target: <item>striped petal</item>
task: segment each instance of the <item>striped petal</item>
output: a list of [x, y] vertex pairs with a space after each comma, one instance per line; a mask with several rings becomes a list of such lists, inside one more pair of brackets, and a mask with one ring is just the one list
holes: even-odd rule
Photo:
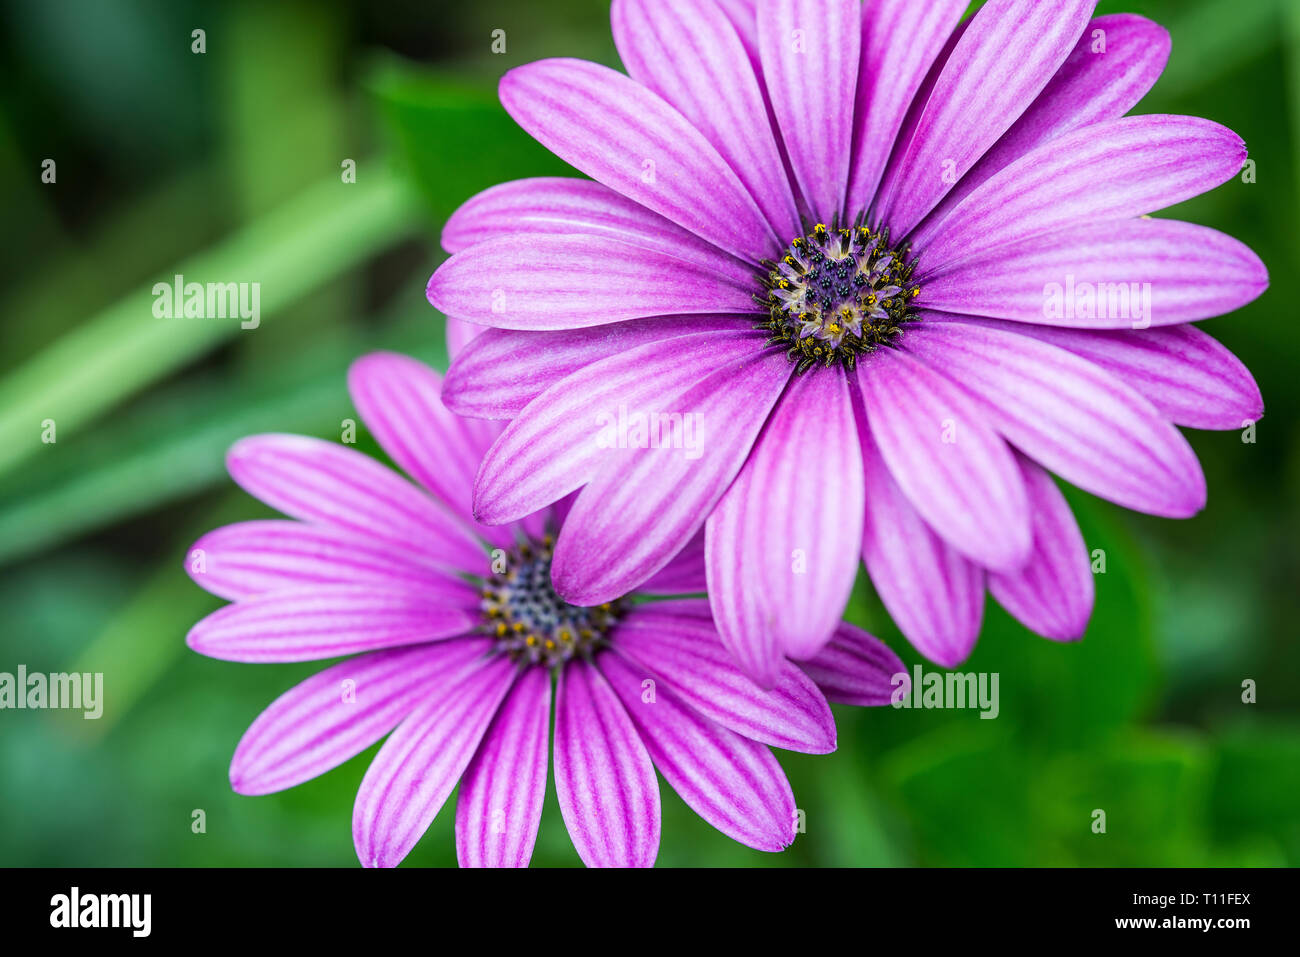
[[840, 619], [856, 578], [863, 504], [863, 490], [857, 432], [847, 374], [837, 367], [792, 379], [740, 473], [712, 513], [706, 527], [708, 589], [721, 640], [760, 686], [770, 687], [786, 654], [796, 658], [812, 657], [829, 639]]
[[492, 239], [456, 253], [433, 274], [425, 292], [430, 303], [445, 313], [489, 327], [538, 331], [579, 328], [624, 320], [671, 314], [753, 313], [756, 271], [719, 252], [708, 265], [680, 258], [674, 254], [615, 239], [594, 240], [587, 236], [571, 234], [539, 234], [522, 243], [519, 237]]
[[405, 858], [434, 819], [471, 760], [516, 674], [515, 665], [503, 656], [471, 662], [436, 688], [431, 687], [425, 703], [398, 726], [376, 755], [360, 785], [353, 810], [353, 840], [360, 861], [366, 867], [395, 867]]
[[462, 867], [526, 867], [531, 857], [541, 819], [547, 773], [551, 696], [551, 675], [546, 669], [531, 668], [523, 672], [507, 696], [462, 777], [456, 808], [457, 859]]
[[716, 332], [669, 340], [652, 341], [623, 351], [583, 368], [549, 388], [513, 421], [485, 456], [475, 485], [475, 515], [491, 525], [516, 520], [556, 501], [590, 481], [601, 463], [617, 452], [618, 436], [608, 434], [627, 413], [667, 412], [683, 408], [675, 399], [705, 376], [716, 362], [734, 363], [756, 351], [751, 333]]
[[446, 639], [471, 632], [479, 622], [479, 615], [472, 605], [450, 605], [440, 595], [377, 584], [327, 585], [261, 595], [226, 606], [200, 620], [188, 633], [186, 643], [197, 653], [223, 660], [250, 662], [287, 662], [315, 660]]
[[853, 134], [853, 110], [845, 108], [854, 101], [858, 75], [861, 37], [861, 8], [857, 0], [760, 0], [757, 7], [759, 48], [767, 89], [797, 183], [812, 214], [823, 221], [830, 221], [844, 205]]
[[981, 185], [937, 225], [927, 224], [913, 235], [913, 243], [920, 256], [922, 274], [935, 272], [959, 260], [1003, 246], [1087, 224], [1130, 218], [1163, 209], [1212, 189], [1238, 173], [1247, 154], [1243, 141], [1229, 129], [1202, 118], [1161, 115], [1145, 115], [1100, 122], [1064, 135], [1029, 152]]
[[202, 536], [187, 552], [186, 569], [192, 579], [210, 593], [231, 600], [334, 583], [369, 583], [436, 595], [447, 604], [472, 608], [478, 600], [472, 586], [410, 552], [397, 551], [368, 537], [325, 526], [285, 520], [255, 520], [221, 527]]
[[896, 483], [874, 442], [864, 430], [862, 437], [864, 476], [867, 489], [862, 553], [871, 581], [899, 630], [920, 653], [944, 667], [955, 667], [968, 657], [979, 635], [984, 605], [984, 570], [961, 556], [927, 525]]
[[881, 191], [879, 216], [899, 237], [909, 232], [1028, 108], [1072, 50], [1092, 14], [1096, 0], [989, 0], [974, 16], [940, 73], [910, 141], [892, 160]]
[[477, 571], [485, 563], [482, 547], [466, 527], [423, 492], [382, 465], [355, 450], [318, 439], [289, 435], [262, 435], [239, 440], [227, 454], [227, 467], [233, 479], [253, 496], [288, 516], [311, 522], [318, 522], [379, 541], [458, 570]]
[[600, 183], [580, 178], [542, 177], [507, 182], [482, 191], [458, 208], [443, 228], [442, 245], [449, 253], [457, 253], [481, 242], [541, 235], [584, 235], [595, 244], [608, 239], [670, 254], [706, 266], [719, 262], [719, 250], [713, 244]]
[[903, 347], [926, 362], [945, 369], [981, 405], [989, 422], [1023, 453], [1077, 486], [1130, 509], [1168, 517], [1189, 517], [1205, 504], [1205, 480], [1197, 459], [1184, 438], [1145, 398], [1113, 375], [1064, 350], [1028, 337], [962, 322], [921, 322], [907, 333]]
[[1093, 608], [1094, 584], [1088, 552], [1082, 534], [1064, 497], [1051, 476], [1039, 466], [1021, 456], [1018, 460], [1029, 492], [1034, 519], [1034, 551], [1023, 568], [1011, 573], [990, 573], [988, 579], [989, 591], [1012, 615], [1036, 633], [1055, 640], [1070, 641], [1082, 637]]
[[1242, 428], [1264, 416], [1263, 400], [1255, 379], [1240, 360], [1216, 340], [1193, 325], [1178, 325], [1139, 331], [1091, 331], [973, 319], [960, 320], [1042, 340], [1078, 355], [1133, 387], [1175, 424], [1202, 429], [1228, 430]]
[[707, 581], [705, 535], [701, 531], [662, 569], [637, 588], [640, 593], [655, 595], [683, 595], [707, 592]]
[[492, 419], [516, 419], [530, 402], [562, 379], [600, 360], [648, 343], [711, 331], [739, 331], [748, 327], [742, 318], [735, 316], [691, 316], [687, 317], [657, 317], [606, 324], [580, 329], [545, 332], [487, 329], [455, 360], [448, 372], [441, 397], [448, 408], [460, 415]]
[[441, 375], [422, 363], [395, 353], [373, 353], [354, 361], [348, 372], [349, 391], [362, 419], [386, 453], [410, 476], [431, 492], [484, 539], [505, 547], [512, 543], [509, 531], [478, 525], [472, 518], [472, 487], [482, 456], [500, 432], [500, 426], [462, 418], [445, 408], [440, 396], [443, 386]]
[[260, 795], [281, 791], [321, 775], [357, 755], [383, 737], [424, 700], [437, 683], [483, 653], [487, 643], [477, 640], [458, 640], [406, 649], [372, 653], [344, 661], [315, 675], [280, 696], [253, 722], [238, 744], [230, 768], [231, 786], [239, 794]]
[[721, 7], [692, 0], [614, 0], [611, 11], [613, 34], [619, 55], [629, 75], [679, 111], [718, 151], [754, 199], [777, 236], [793, 236], [800, 232], [796, 206], [771, 127], [761, 120], [766, 114], [762, 93], [740, 37]]
[[762, 691], [743, 673], [719, 639], [706, 599], [683, 599], [639, 605], [621, 621], [610, 640], [616, 650], [657, 674], [685, 703], [717, 723], [748, 738], [780, 748], [808, 753], [826, 753], [835, 750], [835, 725], [829, 708], [812, 680], [790, 662], [782, 663], [772, 690]]
[[841, 622], [827, 645], [813, 658], [800, 662], [800, 666], [817, 684], [829, 701], [856, 706], [881, 706], [889, 704], [896, 690], [910, 685], [903, 662], [886, 644], [863, 630], [846, 622]]
[[618, 697], [594, 666], [577, 658], [563, 667], [558, 684], [554, 758], [557, 795], [561, 813], [579, 856], [590, 867], [650, 867], [654, 862], [659, 848], [661, 811], [657, 778], [646, 747]]
[[572, 604], [590, 605], [612, 600], [632, 591], [667, 564], [697, 532], [742, 467], [759, 432], [793, 369], [782, 352], [761, 352], [762, 333], [750, 333], [751, 353], [739, 359], [710, 358], [711, 372], [665, 406], [651, 407], [648, 412], [678, 416], [677, 426], [660, 426], [658, 448], [627, 440], [627, 448], [605, 449], [609, 457], [575, 501], [557, 542], [551, 575], [557, 592]]
[[882, 349], [858, 363], [858, 375], [872, 437], [895, 480], [927, 523], [961, 553], [987, 567], [1014, 569], [1024, 563], [1031, 546], [1031, 531], [1024, 486], [1009, 447], [957, 386], [928, 366], [897, 350]]
[[507, 111], [529, 133], [552, 152], [588, 176], [738, 256], [756, 262], [780, 248], [780, 243], [738, 176], [703, 135], [667, 102], [635, 81], [604, 66], [573, 59], [549, 59], [519, 67], [507, 73], [500, 83], [500, 100]]
[[1148, 19], [1132, 14], [1114, 14], [1093, 18], [1065, 62], [1029, 108], [958, 183], [929, 216], [936, 220], [942, 218], [981, 184], [1027, 152], [1077, 128], [1123, 116], [1143, 98], [1163, 72], [1171, 50], [1169, 31]]
[[744, 845], [763, 851], [779, 851], [793, 841], [796, 808], [791, 787], [778, 761], [767, 747], [728, 730], [692, 710], [668, 688], [655, 687], [652, 675], [620, 655], [606, 652], [596, 658], [596, 665], [621, 699], [658, 771], [689, 807], [715, 828]]
[[1136, 219], [1086, 225], [1000, 247], [960, 261], [923, 281], [918, 306], [953, 313], [1015, 320], [1026, 323], [1095, 329], [1141, 328], [1179, 324], [1229, 313], [1258, 297], [1268, 285], [1268, 271], [1255, 253], [1237, 239], [1200, 225], [1170, 220]]
[[861, 51], [855, 110], [854, 146], [845, 209], [849, 221], [870, 207], [910, 105], [968, 6], [967, 0], [932, 0], [923, 4], [910, 0], [873, 0], [862, 5]]

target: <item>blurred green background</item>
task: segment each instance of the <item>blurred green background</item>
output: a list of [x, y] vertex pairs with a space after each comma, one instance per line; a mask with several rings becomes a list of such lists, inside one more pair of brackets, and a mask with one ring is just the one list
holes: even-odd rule
[[[220, 604], [182, 574], [184, 548], [207, 528], [269, 514], [223, 474], [223, 450], [240, 435], [273, 429], [335, 437], [350, 409], [343, 371], [364, 350], [393, 347], [445, 366], [441, 320], [422, 296], [444, 218], [469, 195], [500, 180], [565, 170], [510, 122], [495, 100], [496, 79], [512, 65], [564, 54], [617, 64], [604, 0], [326, 3], [194, 0], [37, 1], [0, 3], [0, 172], [6, 185], [0, 267], [0, 671], [104, 671], [107, 703], [99, 722], [60, 712], [0, 711], [0, 865], [356, 865], [349, 829], [353, 797], [373, 749], [324, 777], [279, 795], [249, 799], [229, 791], [226, 769], [239, 735], [268, 702], [319, 666], [246, 666], [201, 659], [182, 643], [189, 626]], [[1236, 433], [1190, 433], [1209, 479], [1209, 508], [1190, 522], [1154, 520], [1073, 494], [1089, 546], [1108, 552], [1092, 625], [1081, 645], [1058, 646], [1032, 636], [992, 604], [969, 670], [1001, 673], [1001, 714], [839, 709], [840, 751], [826, 758], [783, 754], [808, 830], [784, 855], [753, 853], [707, 827], [666, 788], [661, 865], [1300, 865], [1300, 549], [1296, 546], [1300, 468], [1296, 137], [1300, 131], [1300, 4], [1286, 0], [1103, 0], [1098, 12], [1144, 12], [1173, 32], [1171, 67], [1138, 111], [1205, 115], [1240, 132], [1259, 166], [1255, 185], [1233, 181], [1171, 214], [1219, 228], [1250, 244], [1271, 268], [1271, 290], [1240, 313], [1204, 324], [1254, 370], [1268, 406], [1253, 445]], [[242, 332], [235, 320], [155, 320], [150, 288], [180, 272], [191, 278], [261, 282], [261, 328]], [[406, 863], [454, 864], [451, 803]], [[534, 863], [577, 865], [551, 796]], [[916, 662], [865, 583], [851, 615]], [[1258, 703], [1242, 704], [1242, 680], [1258, 682]], [[1092, 809], [1107, 811], [1107, 834], [1092, 834]], [[206, 53], [191, 53], [191, 30], [206, 30]], [[57, 421], [57, 443], [39, 441], [45, 418]], [[43, 159], [57, 161], [56, 183], [40, 182]], [[206, 811], [207, 833], [191, 833], [192, 810]], [[507, 52], [491, 53], [494, 29], [506, 30]], [[341, 182], [343, 160], [356, 160], [356, 183]]]

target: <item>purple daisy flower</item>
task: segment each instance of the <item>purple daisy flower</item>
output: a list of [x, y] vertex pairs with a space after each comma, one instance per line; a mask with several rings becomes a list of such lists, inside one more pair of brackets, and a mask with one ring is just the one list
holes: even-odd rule
[[[1179, 428], [1236, 429], [1262, 415], [1260, 391], [1241, 361], [1190, 323], [1237, 309], [1267, 288], [1266, 268], [1244, 244], [1205, 227], [1146, 215], [1207, 191], [1243, 170], [1242, 139], [1210, 120], [1172, 115], [1125, 116], [1160, 76], [1171, 48], [1167, 31], [1138, 15], [1093, 16], [1094, 0], [991, 0], [964, 23], [965, 0], [614, 0], [613, 35], [629, 76], [586, 61], [553, 59], [511, 70], [500, 83], [501, 103], [528, 133], [593, 180], [539, 179], [503, 184], [469, 200], [447, 223], [442, 242], [452, 256], [429, 280], [428, 300], [445, 313], [489, 327], [451, 367], [443, 399], [462, 415], [514, 420], [490, 450], [476, 481], [475, 513], [483, 522], [510, 522], [581, 489], [556, 546], [552, 575], [561, 596], [588, 605], [631, 590], [703, 536], [710, 598], [721, 636], [750, 676], [770, 687], [785, 656], [809, 658], [835, 633], [861, 558], [891, 615], [922, 654], [949, 667], [967, 658], [981, 626], [986, 588], [1023, 624], [1052, 640], [1079, 638], [1092, 612], [1093, 582], [1081, 532], [1051, 474], [1132, 510], [1187, 518], [1205, 505], [1205, 476]], [[628, 410], [697, 416], [705, 439], [697, 457], [662, 448], [613, 454], [592, 438], [599, 418]]]
[[[825, 696], [852, 704], [886, 704], [901, 661], [877, 640], [846, 624], [816, 662], [781, 667], [774, 690], [760, 691], [736, 666], [717, 637], [706, 600], [691, 597], [644, 602], [626, 595], [594, 607], [572, 607], [557, 598], [550, 583], [552, 544], [569, 505], [565, 501], [506, 527], [481, 527], [470, 517], [471, 479], [500, 426], [460, 419], [441, 406], [439, 375], [408, 357], [376, 353], [353, 364], [348, 380], [355, 403], [379, 444], [422, 488], [353, 449], [309, 437], [270, 434], [242, 440], [229, 452], [228, 471], [247, 492], [296, 520], [258, 520], [215, 529], [193, 545], [186, 568], [201, 587], [233, 602], [199, 622], [188, 635], [189, 647], [209, 657], [244, 662], [291, 662], [353, 655], [283, 694], [252, 724], [237, 747], [229, 773], [234, 790], [249, 795], [279, 791], [320, 775], [390, 734], [365, 775], [354, 807], [353, 834], [358, 856], [365, 865], [394, 866], [411, 850], [457, 784], [456, 848], [461, 865], [527, 865], [538, 829], [546, 781], [553, 675], [556, 679], [554, 765], [559, 806], [578, 853], [588, 865], [650, 865], [660, 844], [660, 805], [655, 768], [698, 814], [735, 841], [776, 852], [793, 840], [795, 804], [787, 778], [767, 745], [817, 754], [835, 749], [835, 728]], [[640, 588], [643, 595], [685, 594], [704, 589], [703, 552], [681, 553]]]

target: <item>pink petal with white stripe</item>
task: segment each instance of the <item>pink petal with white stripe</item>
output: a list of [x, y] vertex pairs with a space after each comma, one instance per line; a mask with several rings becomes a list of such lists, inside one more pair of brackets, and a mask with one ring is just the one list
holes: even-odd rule
[[1195, 455], [1182, 435], [1138, 392], [1108, 372], [1064, 350], [1026, 336], [959, 322], [922, 322], [906, 334], [903, 347], [930, 365], [942, 368], [979, 403], [987, 420], [1024, 454], [1079, 487], [1134, 510], [1167, 517], [1189, 517], [1205, 506], [1205, 479]]
[[256, 520], [220, 527], [199, 538], [187, 552], [185, 567], [191, 578], [208, 592], [230, 600], [333, 583], [370, 583], [439, 595], [447, 604], [473, 606], [477, 594], [466, 582], [409, 551], [395, 550], [368, 537], [330, 527], [289, 520]]
[[829, 222], [844, 205], [853, 135], [853, 111], [847, 108], [854, 100], [858, 77], [861, 36], [861, 8], [857, 0], [759, 0], [757, 11], [759, 47], [765, 81], [779, 128], [800, 190], [813, 216]]
[[485, 455], [475, 485], [475, 513], [479, 520], [493, 525], [515, 520], [538, 510], [586, 484], [617, 450], [608, 447], [620, 416], [626, 413], [665, 412], [683, 408], [676, 398], [709, 374], [716, 362], [734, 364], [755, 354], [754, 333], [715, 332], [670, 340], [651, 341], [582, 368], [551, 387], [523, 410]]
[[548, 670], [534, 667], [523, 672], [505, 699], [462, 778], [456, 808], [457, 859], [462, 867], [526, 867], [532, 855], [542, 814], [547, 774], [552, 679]]
[[716, 4], [684, 0], [614, 0], [611, 12], [614, 39], [627, 73], [678, 110], [718, 151], [749, 192], [778, 236], [792, 236], [801, 232], [796, 206], [771, 127], [755, 120], [766, 115], [762, 92], [741, 40], [726, 14]]
[[[576, 500], [557, 541], [551, 575], [557, 592], [572, 604], [591, 605], [613, 600], [632, 591], [666, 565], [697, 532], [742, 467], [761, 428], [791, 374], [791, 364], [782, 352], [756, 352], [762, 333], [753, 333], [750, 352], [742, 358], [710, 357], [708, 375], [664, 405], [647, 409], [652, 413], [678, 415], [677, 424], [661, 428], [659, 448], [622, 448], [604, 449], [608, 457]], [[689, 422], [695, 435], [685, 433]]]
[[486, 562], [482, 546], [463, 524], [426, 494], [382, 465], [355, 450], [318, 439], [291, 435], [260, 435], [235, 442], [227, 456], [227, 467], [233, 479], [253, 496], [281, 512], [304, 521], [319, 522], [404, 549], [457, 570], [478, 571]]
[[499, 85], [502, 105], [526, 131], [552, 152], [587, 175], [734, 254], [755, 262], [772, 254], [781, 244], [740, 179], [703, 135], [666, 101], [628, 77], [597, 64], [571, 59], [549, 59], [519, 67], [506, 74]]
[[882, 349], [858, 362], [858, 375], [871, 434], [894, 478], [926, 522], [960, 552], [985, 567], [1017, 569], [1028, 556], [1032, 541], [1025, 489], [1011, 452], [984, 415], [955, 384], [923, 363], [896, 349]]
[[829, 639], [841, 617], [856, 578], [863, 506], [863, 488], [857, 432], [847, 374], [839, 367], [793, 378], [737, 477], [710, 516], [706, 528], [708, 591], [721, 639], [759, 685], [770, 686], [785, 655], [801, 659], [814, 655]]
[[412, 591], [390, 584], [329, 584], [302, 589], [264, 594], [228, 605], [205, 617], [190, 630], [186, 640], [191, 649], [214, 659], [248, 662], [286, 662], [316, 660], [444, 639], [466, 634], [477, 626], [481, 618], [472, 604], [453, 605], [436, 592]]
[[395, 867], [405, 858], [434, 819], [467, 767], [514, 679], [517, 667], [503, 655], [483, 661], [473, 661], [429, 690], [428, 699], [399, 726], [380, 749], [360, 785], [353, 811], [353, 840], [360, 862], [367, 867]]
[[860, 628], [842, 621], [827, 645], [813, 658], [800, 662], [800, 666], [817, 684], [829, 701], [858, 706], [881, 706], [890, 704], [895, 693], [910, 686], [905, 666], [899, 657], [884, 643]]
[[871, 581], [899, 630], [920, 653], [944, 667], [955, 667], [968, 657], [976, 642], [982, 621], [984, 602], [984, 571], [960, 555], [926, 524], [896, 483], [874, 442], [864, 430], [862, 437], [864, 477], [867, 489], [862, 553]]
[[1091, 16], [1096, 0], [1058, 0], [1049, 4], [1036, 0], [989, 0], [974, 16], [940, 73], [911, 140], [891, 161], [880, 195], [879, 217], [900, 237], [909, 232], [1026, 110], [1068, 56]]
[[1012, 615], [1036, 633], [1055, 640], [1070, 641], [1082, 637], [1093, 608], [1094, 584], [1089, 555], [1082, 535], [1067, 502], [1051, 476], [1039, 466], [1021, 456], [1019, 460], [1030, 496], [1034, 520], [1034, 552], [1021, 570], [1011, 573], [989, 573], [988, 582], [990, 592]]
[[1173, 220], [1134, 219], [1085, 225], [1003, 246], [962, 260], [924, 278], [916, 306], [953, 313], [1014, 320], [1018, 322], [1095, 329], [1122, 329], [1174, 325], [1229, 313], [1257, 298], [1268, 286], [1268, 271], [1255, 253], [1238, 240], [1207, 227]]
[[856, 98], [854, 144], [845, 209], [849, 221], [869, 208], [878, 188], [887, 161], [901, 131], [906, 114], [925, 79], [966, 10], [968, 0], [932, 0], [923, 4], [910, 0], [875, 0], [862, 4], [861, 51]]
[[1027, 152], [1074, 129], [1123, 116], [1143, 98], [1163, 72], [1171, 50], [1169, 31], [1144, 17], [1123, 13], [1097, 17], [1089, 23], [1070, 55], [1029, 108], [961, 180], [930, 215], [933, 220], [941, 219], [981, 184]]
[[578, 234], [537, 234], [524, 242], [518, 237], [493, 239], [470, 247], [452, 256], [431, 276], [425, 292], [429, 302], [442, 312], [489, 327], [538, 331], [588, 327], [623, 320], [671, 314], [754, 313], [755, 269], [719, 252], [708, 265], [618, 239], [594, 239]]
[[502, 430], [498, 425], [458, 417], [445, 407], [440, 396], [443, 385], [441, 376], [424, 364], [403, 355], [391, 353], [373, 353], [356, 360], [349, 369], [348, 380], [351, 396], [364, 422], [387, 454], [408, 474], [455, 512], [477, 535], [502, 547], [512, 543], [509, 531], [478, 525], [472, 517], [472, 485], [483, 455]]
[[658, 785], [651, 759], [640, 736], [619, 699], [600, 672], [588, 662], [575, 658], [562, 669], [558, 685], [554, 759], [556, 787], [561, 813], [579, 856], [590, 867], [650, 867], [656, 858], [660, 840], [661, 812]]
[[741, 316], [661, 316], [600, 325], [581, 329], [540, 332], [488, 329], [451, 364], [442, 392], [444, 404], [459, 415], [492, 419], [516, 419], [530, 402], [559, 381], [593, 363], [647, 343], [711, 331], [741, 331], [750, 327]]
[[606, 652], [597, 657], [596, 665], [622, 700], [656, 768], [688, 806], [719, 831], [744, 845], [763, 851], [780, 851], [793, 841], [796, 810], [792, 791], [780, 764], [766, 746], [737, 735], [692, 710], [668, 688], [653, 686], [653, 692], [647, 692], [643, 682], [655, 680], [651, 673], [618, 654]]
[[312, 676], [279, 697], [257, 718], [242, 737], [231, 762], [230, 777], [232, 788], [242, 795], [262, 795], [284, 790], [323, 774], [365, 750], [389, 732], [435, 689], [439, 678], [454, 673], [486, 650], [487, 643], [480, 640], [455, 640], [420, 647], [372, 653], [349, 659]]
[[1098, 366], [1133, 387], [1175, 424], [1201, 429], [1236, 430], [1260, 419], [1265, 409], [1257, 382], [1240, 359], [1213, 338], [1193, 325], [1178, 325], [1146, 330], [1106, 331], [1083, 330], [964, 318], [955, 321], [980, 325], [1030, 337], [1063, 348]]
[[706, 599], [683, 599], [638, 605], [619, 624], [610, 639], [614, 649], [656, 673], [687, 704], [719, 724], [747, 738], [785, 749], [808, 753], [828, 753], [836, 748], [835, 726], [829, 707], [814, 683], [791, 662], [782, 662], [771, 690], [763, 691], [742, 672], [719, 638]]
[[1230, 130], [1211, 121], [1193, 117], [1145, 115], [1105, 121], [1072, 131], [1029, 152], [976, 189], [940, 223], [923, 225], [912, 237], [924, 273], [934, 273], [955, 262], [1003, 246], [1063, 230], [1152, 213], [1213, 189], [1240, 171], [1247, 154], [1243, 141]]

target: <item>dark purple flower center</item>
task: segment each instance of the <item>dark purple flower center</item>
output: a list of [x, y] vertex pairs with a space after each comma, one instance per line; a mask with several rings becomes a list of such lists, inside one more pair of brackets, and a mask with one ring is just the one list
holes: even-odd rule
[[622, 600], [591, 607], [570, 605], [557, 595], [551, 582], [554, 539], [548, 535], [539, 543], [526, 542], [494, 558], [494, 574], [485, 584], [481, 593], [481, 607], [485, 622], [484, 630], [495, 639], [497, 650], [522, 663], [556, 667], [578, 655], [588, 656], [608, 642], [608, 634], [626, 608]]
[[769, 311], [759, 327], [772, 334], [767, 344], [783, 346], [800, 374], [815, 364], [829, 367], [839, 362], [851, 371], [859, 357], [899, 338], [904, 323], [913, 320], [911, 305], [921, 288], [913, 280], [917, 260], [908, 260], [907, 246], [890, 246], [888, 227], [877, 231], [867, 227], [829, 229], [820, 223], [810, 233], [794, 239], [779, 262], [764, 261], [769, 271], [759, 279], [765, 293], [754, 298]]

